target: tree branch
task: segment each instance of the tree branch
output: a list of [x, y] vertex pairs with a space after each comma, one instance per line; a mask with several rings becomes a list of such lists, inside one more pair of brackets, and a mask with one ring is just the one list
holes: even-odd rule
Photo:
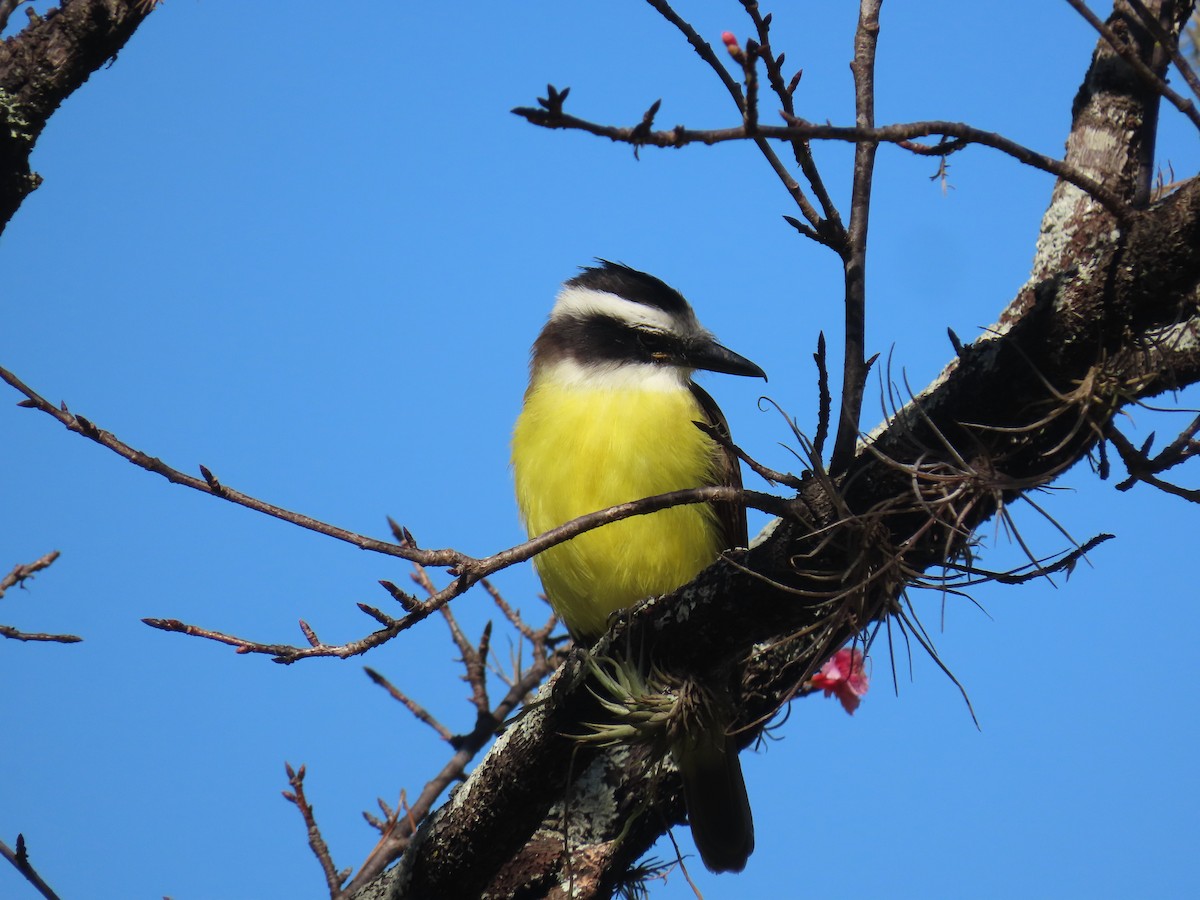
[[[622, 504], [579, 517], [530, 540], [486, 557], [476, 558], [453, 549], [422, 550], [409, 540], [397, 544], [380, 541], [270, 504], [223, 485], [205, 466], [200, 466], [203, 479], [192, 477], [134, 448], [82, 416], [70, 412], [64, 404], [57, 408], [8, 370], [0, 366], [0, 377], [28, 398], [18, 404], [50, 415], [71, 431], [100, 444], [135, 465], [176, 483], [361, 548], [428, 566], [446, 568], [457, 578], [422, 602], [411, 602], [403, 618], [382, 620], [384, 627], [361, 639], [337, 646], [322, 642], [306, 622], [299, 623], [309, 645], [305, 647], [255, 641], [171, 619], [148, 618], [142, 620], [153, 628], [208, 639], [234, 647], [240, 653], [270, 654], [276, 662], [288, 664], [312, 657], [348, 657], [359, 655], [390, 640], [427, 618], [486, 576], [529, 559], [543, 551], [603, 525], [681, 505], [731, 500], [777, 515], [787, 515], [790, 503], [774, 495], [723, 486], [711, 486], [675, 491]], [[359, 605], [364, 612], [381, 622], [373, 607]]]
[[[59, 7], [48, 10], [43, 18], [31, 13], [29, 24], [16, 36], [0, 43], [0, 119], [0, 233], [24, 200], [41, 182], [41, 177], [30, 170], [29, 157], [52, 112], [96, 71], [115, 56], [153, 8], [154, 3], [117, 0], [64, 0]], [[5, 18], [16, 4], [5, 4]]]
[[[757, 138], [785, 140], [828, 140], [854, 143], [867, 142], [890, 143], [912, 151], [906, 144], [914, 139], [929, 137], [956, 138], [959, 142], [942, 150], [948, 154], [971, 144], [991, 147], [1028, 166], [1051, 174], [1096, 198], [1113, 215], [1124, 215], [1125, 206], [1122, 200], [1099, 182], [1073, 166], [1027, 148], [1008, 138], [964, 123], [936, 120], [894, 124], [869, 129], [816, 124], [795, 118], [786, 126], [758, 125]], [[677, 126], [669, 131], [644, 131], [635, 135], [633, 128], [602, 125], [549, 109], [520, 107], [512, 109], [513, 113], [540, 127], [583, 131], [618, 142], [639, 146], [677, 148], [696, 143], [707, 145], [750, 139], [743, 126], [723, 129], [697, 130]]]
[[[24, 587], [24, 581], [32, 577], [37, 572], [49, 567], [60, 555], [58, 550], [50, 552], [29, 564], [18, 564], [6, 575], [0, 579], [0, 599], [4, 596], [6, 591], [14, 586]], [[83, 641], [81, 637], [69, 634], [51, 634], [20, 631], [14, 627], [0, 624], [0, 636], [11, 639], [29, 642], [43, 642], [74, 643]]]
[[56, 550], [50, 552], [28, 564], [18, 564], [6, 575], [0, 579], [0, 598], [2, 598], [7, 590], [14, 586], [23, 586], [24, 581], [33, 577], [35, 573], [49, 567], [59, 558], [60, 552]]
[[58, 896], [43, 879], [29, 861], [27, 850], [23, 834], [18, 834], [15, 851], [2, 841], [0, 841], [0, 855], [10, 862], [46, 900], [59, 900]]
[[[835, 476], [845, 471], [853, 458], [860, 431], [861, 409], [869, 368], [866, 359], [866, 275], [868, 226], [877, 142], [856, 142], [853, 170], [850, 223], [842, 258], [844, 274], [844, 351], [842, 393], [837, 429], [829, 469]], [[851, 66], [855, 84], [856, 128], [863, 130], [874, 128], [874, 68], [882, 0], [861, 0], [855, 39], [855, 56]]]
[[[1093, 13], [1082, 0], [1066, 0], [1084, 20], [1088, 22], [1120, 57], [1147, 85], [1173, 105], [1200, 130], [1200, 113], [1191, 99], [1184, 97], [1171, 89], [1160, 74], [1155, 72], [1141, 60], [1133, 47]], [[1171, 39], [1146, 7], [1137, 0], [1126, 0], [1139, 12], [1141, 24], [1149, 28], [1159, 42]], [[1196, 76], [1169, 43], [1163, 46], [1171, 53], [1185, 77], [1192, 84]]]

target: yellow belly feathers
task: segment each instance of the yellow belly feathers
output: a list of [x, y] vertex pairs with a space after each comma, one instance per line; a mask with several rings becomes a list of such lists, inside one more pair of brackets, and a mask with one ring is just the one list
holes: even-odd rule
[[[513, 460], [519, 511], [532, 537], [584, 514], [651, 495], [714, 483], [718, 447], [692, 423], [704, 417], [689, 389], [645, 390], [598, 388], [535, 382], [530, 388], [513, 436]], [[574, 635], [593, 639], [603, 632], [609, 614], [649, 596], [664, 594], [687, 582], [716, 559], [723, 547], [715, 514], [709, 504], [694, 504], [634, 517], [590, 531], [539, 555], [534, 561], [552, 605]]]

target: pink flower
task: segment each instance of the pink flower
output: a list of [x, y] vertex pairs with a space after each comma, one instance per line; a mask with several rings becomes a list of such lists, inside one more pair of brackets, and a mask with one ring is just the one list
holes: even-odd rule
[[735, 59], [741, 59], [742, 52], [736, 37], [731, 31], [723, 31], [721, 38], [729, 54]]
[[823, 690], [826, 697], [835, 694], [848, 714], [854, 713], [869, 688], [869, 681], [864, 669], [864, 655], [858, 648], [843, 648], [827, 661], [820, 671], [811, 679], [810, 684], [814, 690]]

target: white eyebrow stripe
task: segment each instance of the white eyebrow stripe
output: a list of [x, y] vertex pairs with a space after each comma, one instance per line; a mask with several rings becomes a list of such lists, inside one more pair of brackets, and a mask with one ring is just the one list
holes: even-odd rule
[[610, 292], [599, 291], [589, 288], [565, 287], [559, 294], [550, 316], [551, 322], [569, 318], [584, 319], [592, 316], [603, 315], [634, 325], [643, 325], [671, 332], [677, 331], [680, 324], [677, 319], [662, 310], [631, 301]]

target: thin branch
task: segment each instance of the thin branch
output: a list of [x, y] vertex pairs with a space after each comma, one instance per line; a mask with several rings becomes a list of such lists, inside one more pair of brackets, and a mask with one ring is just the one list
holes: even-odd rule
[[1086, 559], [1087, 554], [1104, 542], [1113, 539], [1116, 535], [1101, 533], [1069, 551], [1064, 552], [1055, 559], [1039, 559], [1008, 571], [995, 571], [974, 566], [946, 561], [942, 566], [966, 574], [967, 578], [960, 580], [958, 575], [940, 579], [929, 579], [914, 586], [956, 592], [964, 588], [990, 582], [1008, 585], [1021, 585], [1063, 571], [1070, 575], [1080, 559]]
[[[4, 597], [6, 591], [14, 586], [24, 587], [24, 580], [32, 578], [35, 573], [48, 567], [60, 556], [60, 552], [55, 550], [28, 564], [18, 564], [6, 575], [0, 579], [0, 598]], [[29, 642], [43, 642], [74, 643], [83, 641], [81, 637], [69, 634], [52, 634], [21, 631], [12, 626], [0, 625], [0, 637]]]
[[10, 372], [0, 366], [0, 378], [28, 398], [17, 405], [36, 409], [58, 420], [64, 427], [109, 449], [136, 466], [162, 476], [172, 483], [179, 484], [327, 536], [350, 543], [360, 548], [430, 565], [441, 566], [454, 566], [470, 559], [454, 550], [425, 551], [373, 539], [264, 502], [223, 485], [206, 466], [199, 466], [202, 478], [191, 476], [169, 466], [162, 461], [130, 446], [82, 416], [71, 413], [64, 404], [56, 407]]
[[382, 687], [395, 699], [407, 708], [416, 719], [434, 730], [440, 738], [449, 743], [453, 742], [455, 736], [425, 708], [399, 689], [380, 673], [369, 667], [364, 667], [364, 671], [374, 683]]
[[791, 474], [777, 471], [758, 462], [733, 442], [727, 434], [709, 423], [696, 422], [695, 425], [715, 442], [735, 455], [760, 477], [773, 484], [781, 484], [796, 489], [801, 489], [803, 485], [803, 480]]
[[1149, 9], [1139, 0], [1127, 0], [1139, 16], [1144, 25], [1161, 45], [1168, 50], [1172, 61], [1194, 94], [1200, 97], [1200, 77], [1187, 59], [1180, 53], [1178, 35], [1168, 32]]
[[[695, 51], [716, 73], [744, 117], [747, 111], [746, 99], [740, 86], [719, 59], [710, 44], [701, 37], [689, 23], [682, 19], [665, 0], [646, 0], [651, 7], [683, 34]], [[826, 236], [826, 229], [819, 213], [765, 138], [756, 136], [760, 126], [747, 130], [744, 123], [742, 129], [746, 138], [753, 141], [811, 226], [810, 238], [829, 245], [830, 238]]]
[[[953, 150], [976, 144], [997, 150], [1028, 166], [1051, 174], [1092, 196], [1116, 217], [1124, 221], [1129, 215], [1128, 207], [1120, 197], [1075, 167], [1057, 159], [1036, 152], [1006, 137], [959, 122], [936, 120], [894, 124], [867, 129], [852, 127], [814, 124], [799, 118], [784, 115], [787, 126], [759, 125], [756, 139], [794, 140], [799, 139], [890, 143], [902, 146], [913, 139], [931, 137], [956, 138], [962, 141]], [[579, 130], [618, 142], [676, 149], [696, 142], [707, 145], [751, 139], [743, 127], [696, 131], [679, 125], [669, 131], [653, 131], [640, 134], [635, 140], [631, 129], [598, 124], [558, 111], [540, 108], [518, 107], [513, 113], [540, 127]]]
[[309, 845], [320, 864], [324, 873], [331, 897], [336, 898], [341, 892], [341, 886], [348, 875], [339, 874], [333, 861], [328, 846], [322, 836], [315, 820], [312, 807], [306, 800], [303, 783], [306, 772], [305, 766], [301, 765], [298, 770], [294, 770], [290, 765], [285, 763], [285, 768], [292, 791], [282, 791], [284, 798], [295, 805], [302, 815], [308, 835]]
[[[770, 31], [771, 15], [762, 16], [759, 10], [757, 0], [742, 0], [742, 4], [758, 32], [760, 46], [759, 57], [763, 60], [770, 85], [781, 103], [784, 113], [795, 115], [794, 95], [802, 76], [802, 70], [798, 70], [790, 80], [785, 83], [783, 73], [784, 54], [773, 55], [770, 44]], [[822, 208], [826, 219], [825, 223], [814, 223], [814, 228], [831, 230], [838, 243], [845, 242], [845, 230], [838, 211], [831, 199], [821, 177], [811, 153], [811, 146], [807, 140], [796, 140], [791, 142], [795, 159]]]
[[23, 3], [29, 2], [29, 0], [0, 0], [0, 31], [6, 28], [10, 17], [13, 11]]
[[29, 861], [27, 849], [23, 834], [18, 834], [15, 851], [0, 840], [0, 855], [7, 859], [46, 900], [59, 900], [58, 896], [42, 878]]
[[0, 366], [0, 377], [27, 397], [19, 405], [46, 413], [70, 430], [107, 448], [139, 467], [196, 490], [359, 547], [427, 566], [444, 567], [457, 576], [451, 583], [416, 606], [403, 617], [360, 640], [334, 646], [320, 642], [304, 622], [300, 625], [310, 646], [304, 647], [262, 643], [170, 619], [142, 619], [153, 628], [205, 638], [232, 646], [240, 653], [267, 653], [283, 664], [315, 656], [351, 657], [377, 647], [431, 615], [486, 576], [529, 559], [584, 532], [637, 515], [644, 515], [676, 506], [710, 502], [731, 501], [777, 515], [787, 515], [790, 502], [768, 494], [722, 486], [708, 486], [671, 492], [625, 503], [579, 517], [530, 540], [481, 559], [452, 549], [422, 550], [407, 539], [402, 545], [376, 540], [273, 505], [226, 487], [206, 468], [201, 465], [202, 480], [189, 476], [134, 448], [64, 407], [55, 407], [10, 372]]
[[[850, 220], [846, 243], [842, 254], [845, 288], [844, 311], [844, 357], [840, 412], [829, 469], [834, 476], [843, 473], [853, 460], [860, 428], [861, 411], [868, 370], [865, 345], [866, 313], [866, 272], [868, 227], [875, 158], [878, 144], [874, 142], [858, 142], [855, 146]], [[855, 38], [855, 56], [851, 66], [855, 82], [856, 127], [867, 130], [874, 128], [874, 72], [881, 0], [861, 0], [859, 18]]]
[[1156, 477], [1161, 473], [1192, 458], [1200, 455], [1200, 443], [1193, 439], [1200, 426], [1200, 417], [1196, 418], [1188, 428], [1170, 445], [1154, 458], [1149, 457], [1148, 452], [1152, 435], [1142, 448], [1137, 448], [1121, 432], [1111, 425], [1106, 431], [1105, 436], [1116, 448], [1130, 476], [1116, 486], [1118, 490], [1126, 491], [1139, 481], [1193, 503], [1200, 503], [1200, 489], [1187, 489]]
[[80, 636], [69, 634], [59, 634], [28, 632], [24, 632], [7, 625], [0, 625], [0, 636], [25, 642], [41, 642], [74, 643], [80, 642], [84, 639]]
[[557, 617], [552, 614], [549, 623], [536, 631], [522, 618], [519, 611], [510, 606], [492, 582], [485, 578], [480, 580], [482, 586], [505, 617], [516, 630], [528, 641], [535, 642], [540, 635], [543, 639], [553, 630], [557, 622]]
[[[1164, 80], [1142, 61], [1136, 52], [1104, 22], [1097, 17], [1087, 6], [1084, 0], [1065, 0], [1069, 5], [1097, 31], [1125, 63], [1152, 89], [1173, 105], [1200, 130], [1200, 112], [1191, 99], [1182, 96], [1169, 87]], [[1144, 20], [1152, 18], [1143, 5], [1139, 13]], [[1164, 44], [1158, 35], [1163, 33], [1160, 27], [1154, 37], [1166, 48], [1171, 47], [1169, 43]], [[1180, 68], [1182, 73], [1187, 67], [1185, 63]], [[1176, 51], [1172, 57], [1179, 56]], [[1154, 28], [1147, 28], [1154, 33]]]
[[6, 575], [0, 579], [0, 598], [2, 598], [7, 590], [14, 586], [23, 586], [24, 581], [32, 577], [35, 573], [48, 567], [56, 561], [61, 553], [56, 550], [48, 553], [33, 562], [26, 564], [18, 564]]
[[345, 887], [339, 897], [348, 898], [390, 866], [407, 848], [418, 826], [430, 812], [442, 793], [465, 776], [466, 767], [490, 740], [531, 691], [559, 666], [565, 657], [565, 651], [557, 650], [551, 654], [535, 654], [535, 663], [513, 685], [487, 716], [477, 716], [475, 728], [468, 734], [455, 737], [456, 752], [442, 769], [425, 786], [402, 820], [398, 817], [393, 827], [385, 831], [354, 877]]

